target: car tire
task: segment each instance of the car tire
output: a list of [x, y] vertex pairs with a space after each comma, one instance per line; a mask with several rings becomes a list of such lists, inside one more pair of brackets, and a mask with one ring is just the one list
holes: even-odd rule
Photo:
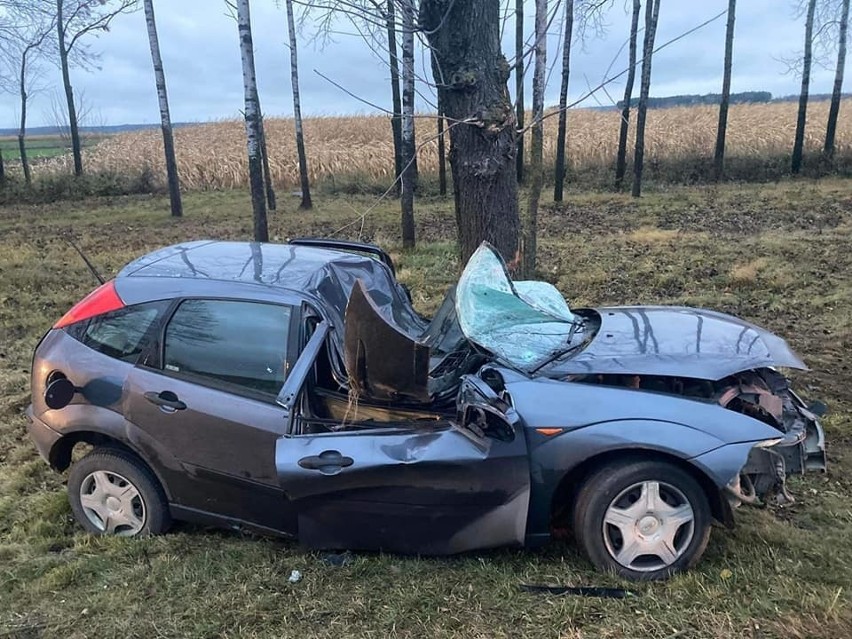
[[112, 534], [122, 536], [143, 536], [161, 534], [170, 527], [171, 521], [166, 496], [157, 479], [146, 465], [133, 454], [116, 448], [95, 448], [71, 467], [67, 485], [70, 505], [75, 518], [88, 532], [99, 535]]
[[604, 571], [613, 572], [624, 578], [643, 581], [663, 579], [694, 566], [703, 554], [709, 540], [712, 518], [706, 495], [697, 481], [687, 472], [674, 464], [658, 461], [621, 460], [607, 465], [588, 477], [579, 490], [573, 511], [573, 529], [579, 545], [594, 565]]

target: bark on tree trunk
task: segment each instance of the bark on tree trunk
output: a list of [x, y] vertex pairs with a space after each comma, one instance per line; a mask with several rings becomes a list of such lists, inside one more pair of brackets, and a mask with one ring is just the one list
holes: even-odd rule
[[[394, 149], [394, 179], [399, 180], [402, 169], [402, 144], [401, 121], [402, 106], [400, 90], [399, 63], [397, 52], [395, 15], [395, 0], [387, 0], [387, 21], [389, 64], [390, 70], [393, 114], [391, 120]], [[398, 197], [401, 192], [401, 184], [397, 180], [396, 192]]]
[[31, 173], [26, 150], [25, 138], [26, 134], [27, 104], [28, 96], [26, 90], [26, 66], [29, 47], [22, 54], [19, 79], [20, 97], [20, 125], [18, 135], [18, 142], [20, 158], [26, 186], [31, 185]]
[[[523, 131], [525, 115], [524, 90], [524, 0], [516, 0], [515, 7], [515, 24], [516, 28], [515, 39], [515, 69], [516, 115], [516, 124], [518, 131]], [[516, 161], [517, 183], [523, 183], [524, 177], [524, 136], [520, 132], [517, 136], [517, 150]]]
[[648, 0], [645, 17], [645, 35], [643, 49], [643, 55], [640, 96], [637, 112], [637, 127], [634, 160], [634, 179], [632, 191], [633, 197], [641, 197], [641, 186], [644, 164], [644, 136], [651, 77], [651, 65], [660, 4], [660, 0]]
[[837, 64], [832, 96], [827, 124], [826, 134], [823, 152], [825, 157], [829, 162], [834, 158], [836, 130], [842, 94], [842, 89], [847, 46], [847, 35], [850, 6], [850, 0], [843, 0], [841, 10], [839, 34]]
[[183, 212], [173, 135], [164, 70], [160, 51], [155, 17], [153, 5], [153, 0], [144, 0], [144, 7], [153, 66], [158, 97], [164, 148], [168, 187], [170, 199], [171, 215], [175, 217], [181, 217]]
[[724, 171], [724, 161], [727, 123], [729, 106], [732, 65], [732, 59], [736, 9], [736, 0], [729, 0], [726, 33], [723, 82], [714, 159], [714, 178], [717, 182], [722, 178]]
[[292, 0], [286, 0], [286, 9], [288, 24], [288, 32], [290, 51], [291, 73], [291, 80], [294, 108], [294, 119], [297, 151], [300, 177], [301, 195], [300, 209], [307, 210], [312, 208], [307, 160], [304, 139], [301, 110], [297, 53], [297, 44]]
[[554, 200], [560, 203], [563, 199], [563, 192], [566, 168], [567, 97], [570, 74], [570, 59], [574, 17], [574, 0], [565, 0], [565, 15], [562, 66], [562, 80], [560, 89], [559, 110], [559, 117], [556, 148], [555, 177]]
[[70, 75], [68, 57], [68, 51], [65, 38], [65, 26], [63, 12], [63, 6], [64, 0], [57, 0], [57, 29], [60, 64], [68, 113], [75, 175], [80, 177], [83, 173], [80, 137], [79, 133], [76, 109]]
[[625, 88], [621, 118], [616, 165], [615, 188], [621, 190], [626, 170], [627, 144], [628, 140], [630, 112], [637, 60], [637, 43], [638, 25], [641, 9], [641, 0], [633, 0], [633, 6], [629, 44], [629, 65]]
[[539, 203], [543, 182], [543, 134], [544, 94], [547, 69], [546, 64], [547, 42], [547, 0], [535, 0], [535, 33], [532, 120], [532, 128], [530, 158], [530, 183], [527, 213], [522, 220], [522, 230], [520, 246], [521, 266], [521, 274], [526, 279], [532, 279], [535, 275], [537, 247], [537, 222]]
[[499, 0], [421, 0], [419, 25], [424, 29], [444, 77], [449, 79], [444, 96], [445, 115], [452, 124], [449, 128], [451, 145], [450, 154], [461, 261], [465, 263], [482, 241], [489, 241], [506, 260], [512, 261], [517, 258], [519, 225], [517, 191], [516, 152], [516, 123], [507, 87], [511, 69], [501, 52], [499, 35], [500, 13]]
[[806, 16], [802, 79], [797, 118], [797, 124], [791, 163], [791, 172], [796, 175], [800, 172], [803, 161], [803, 153], [809, 91], [810, 76], [812, 61], [813, 28], [816, 0], [809, 0]]
[[275, 211], [277, 206], [274, 188], [269, 161], [267, 143], [265, 132], [264, 118], [261, 111], [260, 117], [261, 137], [261, 157], [262, 161], [264, 185], [267, 205], [268, 210]]
[[4, 160], [2, 152], [2, 149], [0, 149], [0, 185], [3, 185], [5, 182], [5, 167]]
[[401, 224], [403, 248], [413, 248], [415, 244], [414, 205], [414, 194], [417, 184], [416, 149], [414, 117], [414, 45], [415, 11], [414, 0], [402, 0], [401, 6], [402, 18], [402, 111], [401, 132], [402, 150], [401, 159], [402, 163], [401, 194]]
[[245, 110], [245, 125], [246, 129], [249, 176], [252, 203], [255, 241], [264, 242], [268, 241], [267, 213], [264, 186], [262, 151], [262, 125], [259, 98], [257, 90], [250, 17], [249, 0], [236, 0], [239, 37], [243, 72]]
[[438, 116], [437, 120], [438, 138], [438, 155], [439, 187], [439, 194], [443, 196], [446, 195], [447, 189], [446, 162], [445, 140], [444, 139], [445, 130], [443, 101], [440, 89], [438, 90]]

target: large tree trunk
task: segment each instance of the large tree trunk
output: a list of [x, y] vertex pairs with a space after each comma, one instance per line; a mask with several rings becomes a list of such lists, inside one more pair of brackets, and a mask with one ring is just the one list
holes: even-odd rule
[[[523, 131], [525, 115], [524, 90], [524, 0], [515, 0], [515, 24], [516, 28], [515, 39], [515, 66], [514, 70], [515, 76], [516, 108], [516, 124], [518, 131]], [[522, 183], [524, 178], [524, 135], [520, 132], [517, 136], [516, 169], [518, 183]]]
[[565, 13], [562, 67], [562, 78], [560, 90], [558, 125], [556, 151], [554, 200], [560, 203], [563, 199], [563, 192], [566, 168], [567, 97], [570, 74], [570, 66], [571, 44], [573, 32], [574, 12], [574, 0], [565, 0]]
[[[399, 180], [401, 176], [402, 166], [402, 143], [401, 120], [402, 106], [400, 90], [399, 63], [397, 52], [395, 13], [395, 0], [387, 0], [387, 17], [386, 21], [388, 38], [388, 45], [393, 114], [391, 119], [394, 149], [394, 179]], [[398, 196], [401, 192], [401, 186], [398, 180], [396, 190]]]
[[510, 68], [501, 52], [499, 35], [500, 13], [499, 0], [421, 0], [420, 26], [424, 29], [445, 78], [451, 78], [444, 95], [445, 114], [452, 124], [449, 129], [451, 144], [450, 154], [461, 261], [465, 262], [482, 241], [489, 241], [507, 261], [517, 258], [519, 228], [516, 163], [516, 124], [507, 86]]
[[638, 25], [641, 9], [641, 0], [633, 0], [633, 6], [629, 44], [629, 65], [623, 100], [616, 165], [615, 188], [621, 190], [626, 170], [626, 162], [630, 112], [637, 60], [637, 43]]
[[28, 160], [25, 141], [26, 133], [27, 107], [28, 96], [26, 90], [26, 69], [29, 46], [22, 53], [19, 79], [20, 99], [20, 123], [18, 135], [18, 142], [20, 159], [26, 185], [31, 185], [31, 172]]
[[0, 187], [5, 183], [5, 165], [3, 156], [1, 148], [0, 151]]
[[718, 181], [723, 177], [726, 134], [730, 95], [734, 33], [736, 10], [736, 0], [729, 0], [726, 33], [723, 82], [718, 123], [716, 144], [714, 158], [714, 181]]
[[415, 244], [414, 203], [414, 194], [417, 185], [416, 148], [414, 118], [414, 103], [415, 99], [414, 82], [414, 58], [415, 0], [402, 0], [401, 8], [402, 14], [402, 84], [401, 159], [402, 163], [401, 192], [401, 218], [403, 248], [413, 248]]
[[307, 160], [306, 155], [302, 122], [298, 71], [297, 50], [297, 44], [293, 11], [292, 0], [286, 0], [286, 9], [288, 24], [288, 32], [290, 51], [291, 73], [291, 80], [294, 108], [294, 117], [296, 141], [300, 177], [301, 195], [300, 209], [307, 210], [312, 208]]
[[159, 104], [168, 186], [170, 199], [171, 215], [175, 217], [182, 217], [182, 204], [172, 128], [164, 70], [159, 46], [157, 30], [153, 5], [153, 0], [144, 0], [144, 9], [146, 18], [148, 34]]
[[262, 156], [262, 127], [260, 103], [257, 89], [251, 28], [249, 0], [236, 0], [239, 38], [243, 72], [245, 111], [245, 124], [247, 139], [247, 148], [249, 168], [249, 178], [252, 203], [255, 241], [265, 242], [269, 239], [268, 232]]
[[645, 35], [643, 47], [643, 56], [641, 80], [640, 97], [637, 112], [637, 127], [634, 160], [634, 179], [632, 191], [633, 197], [641, 197], [641, 186], [644, 164], [644, 139], [647, 111], [647, 104], [650, 88], [652, 59], [660, 4], [660, 0], [648, 0], [645, 17]]
[[546, 82], [547, 22], [547, 0], [535, 0], [535, 30], [532, 123], [532, 130], [530, 156], [530, 183], [527, 213], [522, 220], [522, 229], [520, 245], [521, 270], [522, 276], [530, 280], [534, 277], [536, 266], [537, 242], [537, 223], [539, 203], [543, 182], [543, 132], [544, 94]]
[[64, 0], [57, 0], [57, 29], [60, 64], [67, 107], [74, 165], [75, 176], [81, 176], [83, 172], [81, 146], [76, 109], [70, 76], [67, 44], [65, 36], [65, 25], [63, 13]]
[[791, 165], [791, 172], [796, 175], [800, 172], [803, 160], [804, 141], [809, 93], [809, 88], [812, 60], [813, 28], [816, 0], [809, 0], [807, 8], [805, 31], [805, 41], [803, 59], [802, 79], [798, 110], [797, 121]]
[[850, 0], [843, 0], [841, 10], [839, 34], [837, 64], [832, 96], [827, 124], [826, 134], [823, 152], [826, 159], [831, 161], [834, 155], [836, 131], [842, 93], [843, 78], [845, 70], [845, 62], [847, 46], [847, 35], [850, 6]]

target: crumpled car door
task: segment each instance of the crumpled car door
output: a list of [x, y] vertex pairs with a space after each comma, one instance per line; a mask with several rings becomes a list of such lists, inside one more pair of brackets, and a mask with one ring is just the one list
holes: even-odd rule
[[512, 410], [501, 417], [499, 408], [489, 407], [490, 427], [465, 422], [478, 420], [480, 415], [472, 407], [472, 402], [489, 403], [474, 391], [460, 392], [459, 418], [428, 422], [401, 422], [380, 425], [341, 424], [338, 431], [301, 434], [296, 398], [299, 392], [311, 392], [311, 387], [295, 388], [297, 376], [304, 382], [318, 352], [318, 346], [326, 331], [317, 329], [298, 360], [278, 400], [290, 412], [293, 432], [276, 442], [275, 462], [280, 484], [297, 515], [299, 540], [308, 547], [367, 549], [406, 553], [449, 554], [480, 548], [524, 544], [530, 485], [526, 442], [517, 416]]

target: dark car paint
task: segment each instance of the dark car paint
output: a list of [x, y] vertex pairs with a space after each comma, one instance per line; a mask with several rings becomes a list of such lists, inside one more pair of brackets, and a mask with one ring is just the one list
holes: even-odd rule
[[[66, 437], [85, 430], [105, 435], [129, 447], [149, 464], [162, 483], [175, 516], [229, 525], [243, 523], [257, 528], [298, 535], [303, 542], [319, 547], [353, 547], [443, 554], [487, 546], [540, 541], [548, 536], [552, 501], [558, 482], [580, 463], [614, 450], [649, 450], [681, 459], [719, 490], [736, 475], [753, 443], [778, 434], [761, 422], [703, 402], [633, 390], [529, 379], [511, 370], [497, 367], [513, 404], [502, 413], [515, 436], [510, 441], [467, 428], [452, 416], [428, 427], [304, 435], [287, 431], [296, 413], [275, 405], [238, 397], [145, 368], [160, 340], [156, 340], [135, 367], [88, 349], [61, 330], [54, 330], [40, 344], [33, 372], [33, 418], [29, 431], [48, 460]], [[127, 305], [160, 299], [207, 297], [275, 302], [306, 308], [333, 326], [332, 339], [339, 340], [345, 301], [356, 279], [346, 269], [353, 269], [382, 291], [377, 303], [387, 321], [401, 320], [416, 329], [423, 321], [412, 311], [396, 309], [401, 294], [387, 267], [373, 259], [306, 247], [199, 242], [161, 250], [127, 265], [114, 284]], [[86, 389], [64, 410], [48, 410], [41, 397], [47, 376], [54, 370], [66, 370], [74, 383]], [[189, 412], [181, 415], [143, 404], [139, 393], [177, 389]], [[313, 350], [297, 362], [284, 386], [301, 386], [310, 368], [302, 362]], [[325, 471], [298, 465], [327, 451], [333, 462]], [[540, 427], [562, 427], [563, 433], [548, 438], [534, 431]], [[241, 434], [227, 432], [236, 424]], [[348, 456], [353, 464], [337, 463]]]
[[619, 374], [654, 375], [717, 380], [744, 370], [773, 366], [806, 369], [805, 364], [789, 347], [784, 340], [760, 327], [726, 314], [707, 310], [682, 307], [631, 306], [593, 309], [601, 323], [594, 338], [585, 346], [571, 355], [543, 369], [544, 374], [555, 378], [573, 374]]

